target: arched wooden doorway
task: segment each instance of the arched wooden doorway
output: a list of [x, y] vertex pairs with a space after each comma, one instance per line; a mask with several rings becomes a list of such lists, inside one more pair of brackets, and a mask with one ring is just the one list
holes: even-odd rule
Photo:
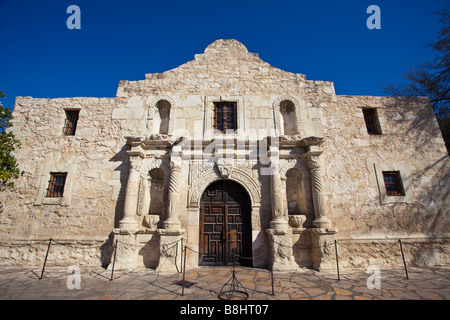
[[239, 184], [233, 181], [227, 180], [223, 180], [211, 183], [202, 194], [200, 212], [200, 248], [199, 265], [233, 265], [233, 253], [231, 248], [230, 235], [230, 230], [236, 230], [237, 238], [237, 246], [235, 250], [235, 261], [236, 265], [252, 266], [251, 206], [251, 200], [246, 190]]

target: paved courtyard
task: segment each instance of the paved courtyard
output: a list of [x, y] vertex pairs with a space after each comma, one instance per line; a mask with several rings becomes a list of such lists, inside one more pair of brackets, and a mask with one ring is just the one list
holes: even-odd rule
[[377, 273], [373, 271], [368, 274], [366, 269], [348, 270], [340, 270], [340, 281], [336, 272], [318, 272], [308, 269], [293, 273], [274, 273], [273, 286], [270, 274], [267, 270], [236, 267], [237, 291], [242, 292], [231, 295], [226, 291], [233, 291], [230, 286], [224, 286], [232, 277], [232, 267], [200, 267], [195, 270], [187, 271], [185, 277], [186, 285], [182, 296], [182, 286], [178, 283], [182, 280], [183, 274], [160, 274], [148, 269], [138, 269], [131, 271], [115, 271], [113, 280], [111, 281], [111, 271], [98, 268], [80, 268], [79, 272], [60, 267], [47, 267], [43, 278], [39, 279], [41, 267], [28, 268], [24, 267], [0, 267], [0, 300], [22, 300], [26, 299], [37, 300], [71, 300], [75, 299], [100, 300], [217, 300], [220, 294], [224, 298], [238, 299], [248, 294], [248, 300], [421, 300], [450, 300], [450, 267], [430, 268], [408, 268], [408, 280], [403, 269], [382, 269]]

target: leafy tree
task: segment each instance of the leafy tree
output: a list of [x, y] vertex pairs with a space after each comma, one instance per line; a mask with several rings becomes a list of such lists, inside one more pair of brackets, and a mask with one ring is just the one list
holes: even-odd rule
[[445, 141], [448, 150], [450, 150], [450, 53], [450, 12], [448, 8], [444, 7], [443, 11], [437, 12], [441, 17], [439, 21], [442, 26], [437, 39], [429, 44], [433, 49], [435, 53], [435, 57], [433, 61], [428, 62], [415, 66], [411, 66], [406, 74], [403, 74], [404, 84], [395, 83], [386, 85], [383, 89], [385, 93], [397, 96], [428, 96], [435, 113]]
[[[12, 132], [7, 132], [6, 129], [11, 127], [12, 125], [10, 121], [13, 117], [12, 116], [12, 110], [4, 107], [0, 101], [0, 192], [10, 187], [10, 189], [14, 188], [14, 183], [13, 179], [16, 179], [24, 173], [19, 171], [18, 165], [13, 153], [16, 148], [20, 147], [20, 143], [16, 140]], [[1, 90], [0, 92], [0, 98], [6, 97]]]

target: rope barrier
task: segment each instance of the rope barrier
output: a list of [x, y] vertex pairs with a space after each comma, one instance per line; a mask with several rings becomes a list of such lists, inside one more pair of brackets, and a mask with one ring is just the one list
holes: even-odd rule
[[[383, 253], [389, 250], [395, 246], [396, 246], [398, 242], [395, 243], [389, 247], [383, 250], [381, 250], [377, 252], [358, 252], [354, 251], [354, 253], [372, 254], [375, 253]], [[352, 249], [348, 247], [343, 245], [342, 243], [338, 243], [338, 245], [348, 250], [352, 250]]]
[[[345, 249], [348, 254], [369, 255], [381, 254], [385, 253], [399, 245], [406, 277], [409, 281], [409, 277], [404, 250], [404, 244], [421, 245], [435, 244], [444, 242], [448, 242], [449, 238], [408, 238], [386, 239], [344, 239], [334, 240], [334, 247], [338, 278], [340, 281], [338, 246]], [[9, 245], [20, 246], [22, 242], [28, 247], [38, 252], [43, 249], [39, 247], [47, 244], [47, 248], [40, 276], [33, 272], [40, 280], [43, 279], [48, 259], [49, 260], [51, 248], [56, 245], [60, 245], [75, 249], [94, 249], [110, 247], [114, 249], [112, 253], [113, 257], [110, 281], [114, 279], [115, 264], [118, 245], [118, 240], [114, 242], [108, 240], [100, 244], [96, 243], [101, 240], [64, 240], [51, 238], [49, 239], [17, 239], [9, 241]], [[179, 274], [180, 272], [178, 265], [178, 246], [181, 241], [181, 269], [183, 274], [182, 289], [182, 295], [184, 295], [184, 289], [187, 283], [185, 278], [187, 250], [195, 254], [202, 254], [198, 251], [193, 249], [187, 245], [183, 245], [183, 238], [172, 242], [162, 245], [162, 250], [167, 256], [171, 256], [174, 252], [169, 250], [175, 250], [175, 266]], [[309, 250], [316, 249], [324, 249], [333, 245], [331, 242], [326, 242], [322, 245], [318, 246], [310, 246], [288, 245], [272, 240], [272, 246], [276, 245], [283, 247], [300, 250], [305, 249]], [[356, 245], [361, 244], [370, 245], [370, 251], [360, 251], [346, 243], [351, 243]], [[272, 296], [274, 293], [273, 260], [269, 265], [269, 271], [271, 275], [272, 287]], [[374, 247], [379, 246], [386, 241], [395, 241], [381, 249], [374, 250]], [[253, 260], [255, 257], [247, 257], [236, 254], [235, 258], [246, 260]], [[142, 244], [131, 244], [127, 243], [126, 246], [142, 248]], [[168, 257], [160, 264], [165, 264]], [[7, 257], [1, 257], [1, 259], [11, 259]], [[1, 241], [0, 245], [5, 244], [5, 241]], [[360, 241], [372, 241], [369, 243]], [[419, 239], [425, 242], [418, 242]], [[406, 239], [406, 243], [401, 241]], [[372, 243], [375, 241], [380, 241], [377, 243]]]

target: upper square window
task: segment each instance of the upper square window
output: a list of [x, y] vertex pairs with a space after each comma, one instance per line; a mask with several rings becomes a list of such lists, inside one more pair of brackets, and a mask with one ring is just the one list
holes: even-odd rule
[[366, 124], [368, 134], [373, 135], [380, 135], [382, 134], [381, 127], [379, 121], [377, 110], [376, 108], [363, 108], [362, 110], [364, 115], [364, 119]]
[[66, 183], [67, 173], [51, 173], [50, 178], [49, 185], [47, 191], [46, 197], [51, 198], [61, 198], [63, 197], [65, 184]]
[[382, 171], [386, 190], [386, 195], [389, 196], [405, 196], [405, 192], [403, 186], [402, 180], [401, 178], [400, 171]]
[[74, 136], [76, 131], [78, 119], [79, 117], [79, 110], [65, 110], [66, 116], [65, 124], [64, 129], [64, 135], [67, 136]]
[[223, 133], [224, 133], [228, 130], [237, 130], [237, 102], [214, 102], [214, 128]]

